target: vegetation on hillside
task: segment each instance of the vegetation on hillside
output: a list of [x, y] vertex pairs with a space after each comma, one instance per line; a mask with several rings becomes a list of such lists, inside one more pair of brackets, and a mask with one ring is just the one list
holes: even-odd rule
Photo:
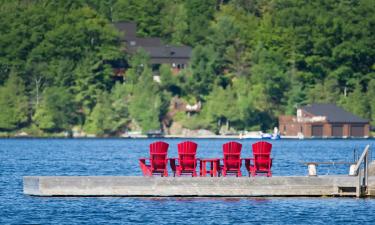
[[[0, 0], [0, 130], [9, 132], [25, 129], [48, 133], [66, 131], [78, 126], [87, 133], [101, 135], [114, 135], [127, 130], [140, 130], [144, 132], [165, 128], [177, 121], [191, 129], [205, 128], [217, 132], [223, 129], [248, 130], [265, 130], [277, 125], [277, 116], [284, 114], [294, 114], [297, 106], [315, 102], [335, 103], [375, 124], [375, 2], [371, 0], [220, 0], [49, 0]], [[137, 22], [139, 36], [160, 36], [166, 43], [190, 45], [194, 48], [189, 68], [174, 76], [166, 65], [160, 67], [161, 83], [154, 82], [147, 54], [141, 50], [133, 57], [124, 53], [119, 39], [120, 35], [111, 22], [124, 20]], [[169, 105], [174, 95], [188, 103], [202, 102], [202, 109], [199, 113], [171, 115]], [[124, 76], [124, 82], [115, 81], [112, 66], [125, 61], [131, 66]]]

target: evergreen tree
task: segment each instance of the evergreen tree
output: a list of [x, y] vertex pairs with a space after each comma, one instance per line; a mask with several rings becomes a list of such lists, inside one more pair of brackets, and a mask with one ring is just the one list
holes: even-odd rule
[[133, 21], [137, 22], [138, 30], [137, 28], [137, 33], [142, 36], [161, 36], [162, 30], [160, 23], [160, 19], [162, 16], [162, 10], [167, 2], [163, 0], [118, 0], [113, 7], [113, 19], [116, 21]]
[[93, 63], [92, 59], [88, 57], [78, 65], [74, 72], [74, 81], [75, 79], [74, 85], [72, 88], [75, 94], [75, 100], [81, 108], [81, 111], [86, 114], [91, 111], [94, 106], [95, 106], [95, 102], [99, 92], [104, 89], [103, 83], [100, 83], [98, 78], [94, 76], [99, 74], [95, 74], [95, 69], [96, 65]]
[[286, 101], [286, 91], [288, 90], [289, 84], [286, 74], [284, 63], [285, 63], [279, 53], [269, 50], [260, 47], [254, 52], [253, 57], [254, 64], [251, 69], [251, 80], [252, 96], [254, 103], [254, 105], [258, 110], [269, 113], [272, 115], [276, 115], [282, 111], [281, 106], [285, 105]]
[[129, 110], [129, 93], [127, 92], [126, 85], [124, 84], [116, 83], [112, 90], [110, 97], [112, 104], [113, 114], [114, 130], [123, 130], [130, 121]]
[[13, 130], [22, 127], [28, 120], [28, 100], [25, 94], [26, 92], [24, 83], [20, 77], [14, 72], [12, 72], [7, 80], [4, 85], [0, 87], [0, 129], [5, 130]]
[[375, 126], [375, 79], [372, 79], [369, 84], [368, 87], [367, 97], [371, 111], [371, 115], [370, 120], [372, 125]]
[[218, 131], [223, 126], [225, 126], [225, 130], [228, 131], [231, 125], [231, 122], [235, 122], [241, 118], [239, 118], [240, 114], [238, 110], [237, 99], [236, 93], [232, 89], [229, 85], [226, 89], [219, 86], [215, 86], [209, 96], [207, 96], [207, 103], [205, 108], [213, 124], [216, 125]]
[[186, 9], [183, 4], [177, 4], [169, 3], [171, 4], [167, 4], [162, 13], [164, 15], [162, 18], [161, 25], [163, 29], [163, 35], [165, 39], [174, 44], [180, 45], [182, 44], [186, 44], [188, 41], [188, 33], [187, 14]]
[[208, 30], [209, 22], [213, 18], [216, 7], [216, 0], [207, 0], [203, 1], [199, 0], [190, 0], [185, 2], [185, 7], [186, 7], [189, 31], [190, 33], [189, 44], [194, 45], [205, 43], [206, 38], [208, 34]]
[[96, 104], [86, 120], [84, 126], [84, 131], [90, 134], [94, 134], [102, 136], [102, 135], [106, 134], [110, 134], [116, 131], [115, 129], [116, 127], [116, 123], [114, 119], [114, 114], [109, 94], [107, 92], [103, 92], [98, 95], [98, 99]]
[[49, 87], [44, 90], [41, 103], [36, 109], [36, 111], [33, 117], [34, 122], [40, 129], [48, 131], [57, 131], [66, 130], [70, 128], [74, 124], [75, 120], [75, 108], [72, 96], [66, 88], [60, 87]]
[[152, 78], [151, 71], [146, 68], [143, 72], [135, 86], [133, 94], [130, 99], [129, 110], [131, 117], [135, 119], [137, 123], [141, 126], [143, 132], [145, 133], [151, 130], [160, 130], [160, 117], [162, 102], [157, 85]]
[[212, 46], [208, 46], [204, 47], [203, 46], [199, 46], [194, 49], [192, 54], [191, 63], [192, 74], [188, 77], [188, 81], [186, 93], [191, 94], [196, 97], [201, 97], [209, 94], [213, 86], [216, 79], [216, 70], [218, 66], [218, 62], [217, 60], [218, 56]]
[[171, 69], [172, 68], [168, 65], [161, 65], [160, 70], [160, 76], [161, 84], [161, 88], [168, 91], [173, 95], [181, 95], [181, 88], [179, 84], [178, 83], [178, 79], [177, 75], [173, 75]]
[[362, 86], [358, 83], [357, 83], [353, 92], [348, 94], [348, 96], [344, 98], [342, 103], [345, 109], [360, 117], [370, 119], [371, 117], [371, 103], [367, 97], [362, 91]]

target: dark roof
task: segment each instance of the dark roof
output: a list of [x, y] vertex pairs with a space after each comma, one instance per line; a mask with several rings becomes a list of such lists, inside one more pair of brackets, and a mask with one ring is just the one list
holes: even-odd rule
[[121, 40], [133, 39], [136, 38], [137, 34], [136, 36], [137, 24], [134, 22], [116, 22], [112, 24], [123, 34], [125, 34], [121, 36]]
[[120, 32], [124, 33], [121, 40], [126, 42], [126, 50], [133, 54], [139, 48], [143, 48], [149, 55], [151, 59], [159, 58], [157, 59], [164, 58], [169, 62], [172, 59], [179, 59], [183, 58], [188, 60], [191, 56], [192, 48], [188, 46], [182, 46], [164, 45], [161, 39], [157, 37], [147, 37], [145, 38], [137, 37], [136, 32], [137, 27], [135, 22], [117, 22], [113, 24]]
[[147, 52], [148, 52], [151, 58], [190, 58], [192, 49], [188, 46], [163, 46], [159, 47], [141, 47]]
[[161, 39], [159, 38], [153, 37], [150, 37], [146, 38], [139, 38], [135, 39], [136, 43], [136, 46], [148, 47], [152, 47], [161, 46], [163, 45]]
[[313, 104], [302, 107], [301, 108], [301, 109], [307, 112], [316, 116], [325, 116], [328, 121], [328, 122], [337, 123], [368, 123], [369, 121], [370, 120], [363, 119], [352, 114], [339, 107], [334, 104]]

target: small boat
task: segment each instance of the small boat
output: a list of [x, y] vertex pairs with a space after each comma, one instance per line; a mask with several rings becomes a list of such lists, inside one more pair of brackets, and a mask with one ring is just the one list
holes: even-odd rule
[[281, 138], [277, 127], [275, 127], [273, 133], [271, 134], [268, 133], [262, 134], [262, 139], [268, 139], [277, 140]]
[[264, 133], [261, 135], [261, 139], [272, 139], [273, 135], [268, 133]]
[[262, 134], [264, 134], [260, 131], [252, 131], [254, 132], [249, 132], [241, 133], [239, 137], [241, 139], [262, 139]]
[[274, 132], [272, 134], [268, 133], [263, 133], [262, 131], [258, 131], [246, 132], [240, 134], [239, 138], [242, 139], [268, 139], [277, 140], [281, 138], [278, 130], [276, 126], [274, 129]]

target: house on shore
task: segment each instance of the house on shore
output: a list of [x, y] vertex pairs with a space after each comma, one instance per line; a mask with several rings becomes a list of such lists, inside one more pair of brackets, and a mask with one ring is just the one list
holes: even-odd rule
[[369, 120], [363, 119], [356, 116], [333, 104], [313, 104], [304, 106], [297, 109], [297, 116], [292, 116], [284, 115], [279, 117], [279, 128], [281, 135], [285, 136], [320, 137], [335, 137], [339, 138], [354, 137], [368, 137], [370, 129]]
[[123, 42], [125, 46], [125, 51], [131, 54], [133, 54], [140, 48], [144, 49], [150, 56], [150, 62], [152, 66], [153, 71], [157, 72], [161, 64], [167, 64], [171, 66], [173, 73], [178, 73], [182, 69], [186, 68], [189, 62], [191, 56], [192, 48], [189, 46], [176, 46], [167, 44], [163, 44], [161, 38], [155, 37], [138, 37], [136, 33], [137, 29], [137, 24], [134, 22], [117, 22], [113, 25], [122, 33], [121, 42]]

